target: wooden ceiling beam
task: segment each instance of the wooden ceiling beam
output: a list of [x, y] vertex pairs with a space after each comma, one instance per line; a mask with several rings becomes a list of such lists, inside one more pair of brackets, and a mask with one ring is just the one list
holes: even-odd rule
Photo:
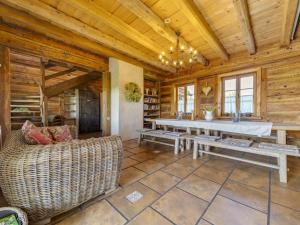
[[284, 7], [282, 27], [282, 31], [280, 41], [281, 46], [284, 47], [288, 47], [290, 44], [292, 36], [294, 22], [295, 22], [297, 10], [299, 2], [299, 0], [285, 0], [284, 3]]
[[[21, 27], [32, 30], [34, 32], [43, 34], [49, 37], [75, 47], [79, 47], [84, 50], [87, 51], [104, 56], [114, 57], [127, 62], [144, 68], [148, 70], [162, 75], [166, 75], [166, 72], [158, 68], [126, 55], [106, 47], [95, 42], [66, 30], [53, 25], [51, 23], [41, 20], [21, 11], [0, 3], [0, 14], [3, 20], [7, 23], [14, 24]], [[51, 66], [51, 61], [48, 66]], [[53, 63], [57, 65], [57, 62]]]
[[161, 52], [162, 48], [155, 42], [126, 23], [114, 15], [105, 10], [98, 4], [93, 1], [85, 0], [74, 0], [71, 4], [82, 10], [88, 13], [98, 20], [99, 20], [112, 28], [119, 33], [135, 42], [139, 43], [140, 44], [150, 50], [158, 54]]
[[94, 80], [100, 79], [102, 75], [102, 73], [94, 71], [91, 72], [86, 74], [78, 77], [73, 78], [69, 80], [64, 81], [52, 86], [46, 87], [44, 91], [45, 96], [49, 97], [53, 97], [58, 95], [69, 89], [74, 88], [84, 83]]
[[247, 0], [234, 0], [233, 2], [236, 10], [238, 14], [238, 18], [243, 32], [247, 48], [250, 54], [255, 54], [256, 50], [255, 39], [254, 40], [253, 30], [251, 25], [251, 21], [249, 12]]
[[[157, 33], [175, 45], [177, 42], [177, 37], [176, 32], [166, 25], [162, 19], [156, 14], [146, 5], [141, 1], [139, 0], [117, 0], [119, 3], [133, 13], [142, 20], [146, 23]], [[200, 54], [197, 58], [198, 62], [204, 65], [208, 65], [208, 61], [204, 56]], [[191, 46], [182, 38], [180, 38], [180, 43], [186, 47], [187, 48]]]
[[22, 10], [32, 15], [41, 19], [49, 22], [64, 29], [66, 29], [89, 39], [98, 43], [103, 44], [118, 51], [120, 51], [133, 57], [139, 58], [139, 59], [163, 70], [174, 73], [175, 69], [169, 66], [165, 66], [158, 62], [157, 58], [150, 56], [144, 52], [129, 45], [123, 42], [92, 27], [91, 27], [84, 23], [59, 11], [52, 7], [40, 1], [36, 0], [26, 1], [28, 0], [0, 0], [0, 2], [9, 5], [14, 8]]
[[222, 44], [217, 37], [197, 7], [195, 3], [191, 0], [177, 0], [172, 2], [177, 5], [179, 10], [180, 10], [191, 23], [203, 38], [214, 51], [219, 54], [219, 55], [222, 59], [227, 60], [229, 59], [229, 56]]

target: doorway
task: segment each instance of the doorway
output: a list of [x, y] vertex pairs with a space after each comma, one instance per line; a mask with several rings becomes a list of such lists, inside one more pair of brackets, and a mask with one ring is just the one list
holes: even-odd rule
[[79, 92], [79, 133], [82, 134], [93, 133], [97, 133], [101, 134], [100, 117], [100, 100], [99, 95], [96, 94], [87, 88], [83, 89], [80, 89]]

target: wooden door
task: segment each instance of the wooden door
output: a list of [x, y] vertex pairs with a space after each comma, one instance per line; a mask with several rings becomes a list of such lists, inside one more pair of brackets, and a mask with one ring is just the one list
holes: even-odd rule
[[81, 133], [100, 132], [100, 100], [99, 96], [98, 96], [91, 91], [87, 89], [82, 89], [84, 90], [79, 90], [79, 132]]

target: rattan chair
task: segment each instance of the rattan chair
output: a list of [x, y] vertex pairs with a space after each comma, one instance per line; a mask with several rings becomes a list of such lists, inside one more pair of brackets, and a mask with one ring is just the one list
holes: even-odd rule
[[25, 144], [21, 131], [14, 131], [8, 136], [0, 153], [0, 183], [3, 194], [9, 204], [23, 209], [28, 215], [29, 219], [34, 222], [47, 219], [73, 208], [87, 201], [100, 195], [103, 195], [114, 190], [118, 185], [123, 151], [121, 138], [117, 136], [98, 138], [93, 138], [85, 140], [74, 140], [70, 142], [43, 146], [39, 145], [29, 145]]

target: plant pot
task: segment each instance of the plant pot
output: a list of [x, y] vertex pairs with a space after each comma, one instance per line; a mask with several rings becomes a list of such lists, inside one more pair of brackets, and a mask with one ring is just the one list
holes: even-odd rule
[[208, 121], [212, 121], [213, 119], [213, 112], [211, 111], [205, 111], [205, 120]]

